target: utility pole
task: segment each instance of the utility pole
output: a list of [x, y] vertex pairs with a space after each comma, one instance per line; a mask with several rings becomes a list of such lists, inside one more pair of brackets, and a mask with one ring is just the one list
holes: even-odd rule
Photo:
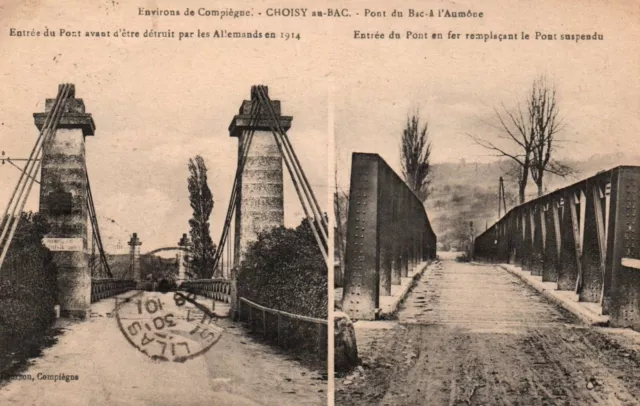
[[473, 221], [470, 221], [469, 226], [469, 246], [468, 250], [469, 254], [469, 261], [473, 260], [474, 250], [474, 228]]
[[505, 194], [503, 177], [499, 177], [499, 184], [498, 205], [498, 219], [500, 219], [502, 215], [502, 209], [504, 209], [504, 211], [505, 215], [507, 211], [506, 204], [506, 199]]

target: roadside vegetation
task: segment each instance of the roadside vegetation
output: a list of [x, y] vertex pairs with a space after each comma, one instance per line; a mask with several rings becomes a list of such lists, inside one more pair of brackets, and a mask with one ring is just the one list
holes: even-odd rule
[[[261, 233], [256, 241], [250, 245], [245, 260], [237, 278], [238, 295], [262, 306], [298, 315], [327, 320], [328, 282], [327, 267], [315, 240], [308, 220], [304, 219], [296, 229], [280, 227]], [[280, 322], [281, 341], [280, 346], [310, 366], [322, 369], [326, 367], [326, 330], [325, 326], [286, 317], [281, 317]], [[259, 331], [265, 330], [264, 338], [276, 341], [278, 329], [278, 316], [255, 311], [252, 317]], [[243, 319], [248, 318], [248, 309], [243, 308]], [[266, 321], [262, 322], [262, 317], [266, 317]]]
[[50, 329], [55, 319], [54, 306], [57, 300], [56, 277], [57, 271], [49, 250], [43, 246], [41, 240], [47, 231], [48, 226], [40, 215], [29, 212], [23, 213], [0, 274], [0, 377], [15, 373], [23, 367], [28, 359], [38, 355], [41, 349], [54, 341], [55, 332]]

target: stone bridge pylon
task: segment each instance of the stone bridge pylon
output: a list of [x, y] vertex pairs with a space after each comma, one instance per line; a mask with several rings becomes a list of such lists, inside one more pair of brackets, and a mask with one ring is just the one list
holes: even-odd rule
[[[70, 94], [62, 106], [63, 111], [55, 133], [50, 142], [43, 146], [39, 211], [46, 218], [50, 225], [50, 230], [43, 242], [51, 249], [58, 271], [57, 284], [59, 302], [62, 316], [86, 317], [91, 304], [91, 275], [86, 252], [88, 241], [88, 214], [87, 201], [88, 187], [85, 157], [85, 136], [94, 136], [95, 124], [90, 113], [86, 113], [83, 100], [75, 98], [75, 87], [71, 85]], [[41, 131], [45, 125], [48, 115], [54, 104], [54, 99], [46, 99], [44, 112], [34, 113], [35, 126]]]
[[[233, 119], [229, 127], [230, 137], [238, 137], [238, 165], [242, 167], [243, 153], [247, 139], [252, 138], [250, 147], [247, 151], [247, 157], [239, 181], [235, 216], [234, 251], [234, 266], [240, 266], [244, 254], [250, 242], [255, 240], [260, 232], [284, 225], [283, 178], [283, 159], [271, 129], [273, 119], [261, 104], [253, 88], [250, 100], [244, 100], [237, 115]], [[271, 105], [281, 128], [286, 131], [291, 127], [292, 117], [281, 115], [281, 103], [277, 100], [272, 100]]]

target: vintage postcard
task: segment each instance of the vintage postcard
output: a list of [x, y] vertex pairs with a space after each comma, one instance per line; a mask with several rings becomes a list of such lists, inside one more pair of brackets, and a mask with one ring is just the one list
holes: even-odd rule
[[640, 403], [640, 227], [639, 64], [640, 6], [634, 1], [369, 1], [151, 1], [7, 0], [0, 2], [0, 198], [0, 386], [0, 405], [631, 405]]
[[631, 405], [640, 402], [638, 350], [640, 346], [640, 273], [639, 229], [640, 176], [638, 59], [639, 9], [637, 2], [562, 1], [496, 2], [403, 2], [367, 4], [358, 24], [336, 25], [334, 33], [350, 40], [334, 50], [336, 199], [336, 263], [334, 275], [335, 341], [335, 405]]
[[[329, 183], [329, 89], [326, 60], [328, 41], [315, 46], [297, 39], [276, 20], [252, 21], [262, 7], [198, 3], [72, 2], [2, 3], [1, 44], [4, 101], [1, 108], [2, 149], [2, 264], [0, 268], [0, 352], [1, 404], [78, 405], [189, 405], [328, 404], [328, 285], [330, 188]], [[266, 35], [277, 28], [277, 38]]]

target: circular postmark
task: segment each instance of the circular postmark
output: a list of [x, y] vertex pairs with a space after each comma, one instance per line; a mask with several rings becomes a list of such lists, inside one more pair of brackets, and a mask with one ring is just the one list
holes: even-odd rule
[[204, 305], [198, 302], [196, 295], [177, 292], [142, 292], [142, 293], [116, 303], [115, 314], [119, 328], [129, 343], [139, 351], [156, 360], [182, 362], [203, 354], [207, 351], [220, 339], [224, 329], [217, 324], [218, 317]]

